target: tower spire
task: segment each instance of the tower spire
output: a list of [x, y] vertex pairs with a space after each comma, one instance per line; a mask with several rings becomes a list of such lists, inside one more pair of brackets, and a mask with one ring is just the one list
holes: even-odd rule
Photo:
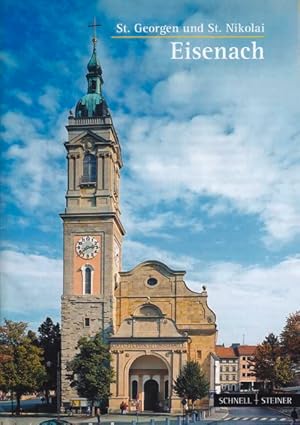
[[[95, 75], [99, 75], [101, 79], [101, 84], [103, 84], [102, 75], [102, 70], [99, 62], [98, 62], [96, 49], [97, 37], [96, 28], [101, 26], [101, 24], [97, 24], [96, 19], [96, 17], [94, 17], [93, 24], [90, 24], [87, 26], [93, 28], [93, 38], [92, 36], [93, 50], [92, 55], [89, 62], [87, 66], [87, 68], [89, 72], [94, 74]], [[88, 77], [90, 75], [87, 75], [87, 79]]]
[[102, 25], [101, 24], [97, 24], [95, 16], [93, 22], [87, 26], [93, 28], [93, 38], [92, 36], [93, 49], [91, 57], [87, 65], [88, 72], [86, 76], [88, 85], [87, 90], [87, 94], [81, 98], [81, 99], [77, 104], [75, 114], [75, 118], [90, 117], [103, 117], [109, 115], [108, 109], [106, 103], [102, 94], [102, 86], [104, 82], [102, 76], [102, 71], [100, 63], [98, 60], [96, 48], [97, 38], [96, 28]]

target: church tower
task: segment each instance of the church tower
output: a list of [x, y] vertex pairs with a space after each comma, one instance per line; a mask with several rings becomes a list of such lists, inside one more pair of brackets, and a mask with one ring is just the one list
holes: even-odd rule
[[67, 151], [68, 177], [65, 211], [62, 215], [64, 234], [64, 268], [62, 306], [62, 401], [67, 402], [78, 395], [70, 386], [70, 382], [67, 378], [66, 363], [74, 357], [76, 345], [80, 337], [94, 335], [101, 331], [105, 340], [115, 331], [115, 303], [114, 292], [121, 267], [122, 239], [125, 232], [120, 219], [119, 185], [122, 162], [120, 144], [102, 90], [103, 83], [102, 70], [96, 53], [96, 39], [94, 36], [92, 55], [87, 66], [87, 93], [77, 103], [74, 116], [71, 111], [67, 124], [68, 139], [65, 145]]

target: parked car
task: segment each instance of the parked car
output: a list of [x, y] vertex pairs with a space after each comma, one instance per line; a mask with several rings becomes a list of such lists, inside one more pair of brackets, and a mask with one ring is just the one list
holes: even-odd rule
[[40, 424], [38, 425], [72, 425], [71, 422], [69, 422], [63, 419], [53, 419], [55, 418], [47, 420], [40, 422]]

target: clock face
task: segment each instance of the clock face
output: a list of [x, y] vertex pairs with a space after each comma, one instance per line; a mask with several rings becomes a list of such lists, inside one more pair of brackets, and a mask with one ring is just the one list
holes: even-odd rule
[[100, 249], [100, 245], [96, 238], [95, 238], [91, 236], [84, 236], [80, 238], [80, 239], [76, 244], [76, 253], [82, 258], [87, 259], [91, 259], [95, 257], [99, 251]]

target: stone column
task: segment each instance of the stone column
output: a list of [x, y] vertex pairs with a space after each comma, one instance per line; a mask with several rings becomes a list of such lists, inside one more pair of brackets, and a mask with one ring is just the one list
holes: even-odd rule
[[118, 397], [120, 394], [120, 363], [120, 351], [116, 351], [116, 384], [116, 396]]
[[176, 380], [176, 379], [180, 372], [180, 368], [181, 364], [180, 365], [181, 350], [177, 350], [173, 351], [173, 371], [173, 375], [172, 380]]
[[187, 363], [188, 359], [188, 350], [182, 350], [181, 361], [181, 368]]
[[102, 154], [98, 153], [97, 156], [97, 189], [98, 191], [103, 189], [104, 187], [104, 158]]
[[74, 173], [74, 169], [73, 156], [69, 154], [67, 155], [68, 165], [68, 191], [73, 190], [74, 190], [73, 186], [74, 182], [74, 176], [73, 178]]
[[105, 155], [104, 162], [104, 189], [108, 190], [108, 191], [112, 192], [113, 188], [112, 173], [112, 154], [107, 152]]
[[124, 361], [124, 354], [123, 356], [124, 351], [119, 349], [118, 354], [118, 363], [117, 367], [118, 367], [117, 371], [118, 377], [118, 385], [117, 396], [122, 396], [125, 400], [128, 396], [128, 376], [123, 379], [123, 372], [125, 368]]
[[160, 374], [160, 401], [162, 401], [163, 403], [164, 399], [164, 386], [165, 388], [164, 381], [164, 375], [162, 374]]
[[140, 403], [140, 409], [143, 410], [144, 410], [144, 402], [143, 385], [143, 375], [139, 375], [138, 378], [138, 398]]
[[[172, 378], [171, 382], [174, 382], [179, 374], [180, 373], [181, 353], [182, 350], [174, 350], [172, 354]], [[181, 413], [182, 409], [181, 408], [181, 401], [173, 389], [172, 390], [172, 394], [170, 394], [171, 408], [171, 412], [174, 413]]]
[[80, 183], [80, 177], [82, 176], [83, 166], [81, 158], [81, 156], [78, 152], [78, 154], [74, 155], [74, 180], [75, 186], [74, 190], [75, 190], [79, 189]]
[[67, 155], [68, 161], [68, 190], [72, 191], [76, 190], [76, 174], [77, 176], [76, 169], [76, 158], [80, 158], [78, 154], [69, 154]]
[[110, 353], [112, 354], [112, 360], [111, 365], [113, 369], [116, 373], [116, 378], [115, 382], [111, 383], [110, 388], [111, 394], [112, 392], [112, 397], [116, 397], [117, 395], [118, 389], [118, 383], [117, 385], [119, 372], [117, 366], [118, 361], [117, 358], [118, 355], [116, 350], [114, 350]]

